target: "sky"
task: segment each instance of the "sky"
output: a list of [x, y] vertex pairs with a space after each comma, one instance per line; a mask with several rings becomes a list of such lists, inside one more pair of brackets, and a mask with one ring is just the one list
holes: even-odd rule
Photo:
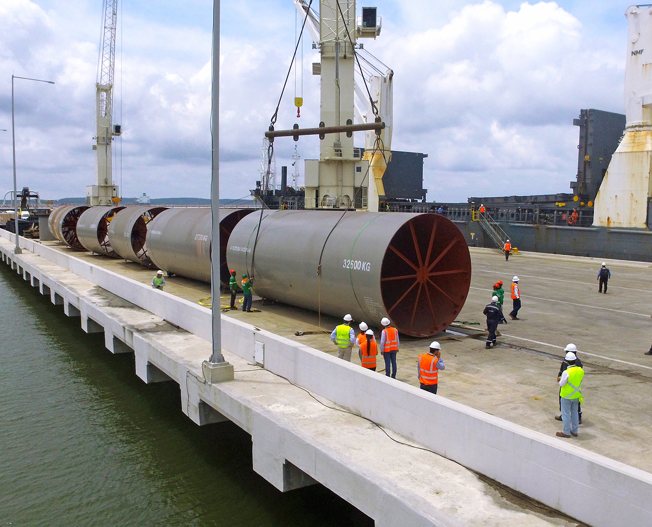
[[[362, 6], [377, 6], [383, 28], [377, 40], [364, 39], [364, 47], [394, 71], [393, 149], [425, 153], [424, 183], [429, 201], [466, 201], [467, 197], [569, 192], [577, 171], [578, 128], [571, 124], [584, 107], [624, 113], [623, 87], [626, 44], [626, 2], [579, 0], [548, 2], [437, 0], [374, 0], [356, 3], [359, 16]], [[213, 3], [206, 0], [127, 0], [119, 2], [114, 95], [114, 122], [122, 125], [123, 135], [114, 141], [114, 179], [124, 197], [209, 197], [211, 177], [211, 66]], [[95, 133], [95, 89], [103, 13], [101, 0], [0, 0], [0, 130], [0, 172], [0, 196], [12, 189], [11, 75], [52, 80], [54, 85], [17, 79], [14, 83], [16, 162], [18, 187], [29, 186], [47, 200], [83, 195], [96, 180], [96, 161], [92, 146]], [[220, 80], [220, 195], [224, 198], [245, 198], [261, 177], [264, 135], [279, 100], [296, 41], [297, 19], [292, 0], [221, 1]], [[300, 48], [299, 74], [292, 73], [280, 105], [275, 129], [316, 127], [319, 121], [319, 85], [309, 68], [318, 58], [308, 37]], [[303, 159], [318, 158], [318, 138], [303, 138], [296, 144], [290, 139], [275, 140], [275, 167], [291, 166], [294, 154], [300, 156], [298, 182], [302, 183]], [[299, 120], [292, 102], [297, 94], [305, 99]], [[364, 137], [356, 135], [356, 144], [364, 146]]]

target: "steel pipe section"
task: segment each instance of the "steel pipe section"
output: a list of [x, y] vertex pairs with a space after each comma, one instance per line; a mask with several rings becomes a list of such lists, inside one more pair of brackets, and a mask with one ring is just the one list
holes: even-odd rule
[[117, 213], [125, 208], [124, 206], [96, 206], [89, 208], [80, 215], [77, 224], [77, 236], [82, 246], [88, 251], [101, 255], [111, 257], [119, 257], [111, 245], [108, 235], [108, 229], [111, 222]]
[[109, 242], [116, 253], [124, 259], [138, 263], [146, 267], [152, 267], [152, 262], [148, 254], [148, 248], [146, 242], [147, 226], [149, 222], [166, 209], [166, 207], [144, 206], [129, 206], [120, 211], [109, 224], [108, 233]]
[[469, 291], [471, 275], [471, 261], [467, 245], [461, 232], [451, 221], [442, 216], [433, 214], [351, 212], [333, 211], [267, 211], [248, 215], [236, 225], [230, 237], [227, 252], [227, 263], [240, 274], [245, 272], [255, 275], [255, 290], [258, 295], [285, 303], [337, 316], [350, 313], [358, 320], [378, 327], [381, 318], [386, 315], [395, 323], [402, 334], [418, 337], [429, 337], [447, 328], [461, 310]]
[[[147, 243], [150, 258], [158, 268], [186, 277], [211, 283], [211, 255], [212, 217], [210, 208], [170, 208], [160, 213], [149, 224], [147, 230]], [[223, 286], [228, 284], [229, 274], [226, 259], [226, 248], [231, 232], [239, 220], [256, 209], [220, 209], [220, 280]]]
[[48, 220], [48, 225], [52, 234], [61, 242], [66, 244], [74, 250], [82, 251], [85, 250], [78, 237], [77, 230], [78, 221], [83, 212], [90, 208], [85, 205], [78, 206], [69, 205], [55, 208], [50, 214]]

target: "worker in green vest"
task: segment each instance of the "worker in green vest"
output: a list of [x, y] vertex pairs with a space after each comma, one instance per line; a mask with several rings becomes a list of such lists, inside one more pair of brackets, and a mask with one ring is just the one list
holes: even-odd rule
[[561, 409], [563, 425], [563, 432], [556, 432], [556, 436], [566, 438], [578, 436], [579, 418], [579, 404], [583, 402], [583, 396], [581, 390], [581, 386], [584, 376], [584, 371], [581, 367], [577, 365], [577, 358], [573, 350], [577, 349], [574, 344], [568, 344], [565, 349], [566, 353], [565, 358], [569, 366], [563, 373], [559, 382], [561, 401]]
[[343, 323], [339, 324], [332, 332], [330, 338], [338, 347], [338, 357], [349, 362], [351, 359], [352, 348], [355, 342], [355, 332], [351, 326], [353, 319], [350, 314], [346, 314], [343, 318]]
[[233, 268], [230, 271], [229, 285], [230, 295], [230, 309], [235, 310], [237, 309], [235, 305], [238, 289], [238, 285], [236, 277], [236, 272]]
[[246, 273], [242, 275], [241, 288], [243, 292], [243, 311], [251, 312], [252, 302], [252, 294], [253, 280], [253, 276], [249, 277]]
[[162, 270], [158, 270], [155, 276], [152, 280], [152, 287], [158, 289], [162, 290], [164, 287], [166, 282], [165, 281]]

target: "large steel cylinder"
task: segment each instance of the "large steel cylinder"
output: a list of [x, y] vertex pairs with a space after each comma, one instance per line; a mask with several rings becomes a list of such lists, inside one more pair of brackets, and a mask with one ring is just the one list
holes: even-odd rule
[[69, 205], [58, 207], [52, 210], [48, 219], [48, 223], [51, 233], [61, 242], [66, 244], [72, 249], [81, 251], [85, 250], [78, 237], [77, 230], [78, 221], [83, 212], [90, 208], [85, 205], [77, 206]]
[[[211, 281], [211, 253], [212, 217], [210, 208], [173, 208], [163, 211], [149, 223], [147, 231], [147, 243], [150, 258], [158, 268], [186, 277], [207, 282]], [[223, 285], [228, 284], [229, 274], [226, 262], [226, 248], [231, 232], [240, 219], [254, 211], [254, 209], [220, 209], [220, 280]]]
[[431, 214], [307, 211], [267, 211], [251, 214], [241, 220], [231, 234], [227, 251], [227, 263], [240, 274], [245, 272], [255, 275], [254, 288], [258, 295], [289, 304], [337, 316], [351, 313], [355, 319], [378, 327], [382, 317], [388, 316], [403, 334], [419, 337], [431, 336], [445, 329], [455, 318], [463, 306], [470, 286], [471, 262], [467, 245], [461, 232], [451, 221], [440, 215]]
[[108, 231], [109, 225], [117, 213], [123, 209], [123, 206], [94, 206], [83, 212], [79, 218], [77, 224], [77, 236], [82, 246], [87, 250], [104, 256], [115, 257], [119, 256], [112, 247], [108, 236]]
[[115, 252], [122, 258], [139, 263], [146, 267], [151, 267], [152, 263], [149, 257], [146, 242], [147, 224], [167, 207], [143, 206], [129, 206], [120, 211], [114, 218], [109, 225], [108, 233], [109, 241]]

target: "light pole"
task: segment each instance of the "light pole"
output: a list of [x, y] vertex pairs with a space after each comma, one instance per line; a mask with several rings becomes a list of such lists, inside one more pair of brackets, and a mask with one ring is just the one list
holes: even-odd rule
[[212, 229], [211, 258], [212, 263], [211, 282], [212, 314], [212, 351], [210, 359], [203, 362], [202, 367], [205, 379], [210, 384], [234, 379], [234, 370], [232, 365], [225, 360], [221, 350], [221, 319], [219, 282], [220, 278], [219, 180], [219, 89], [220, 25], [220, 0], [213, 0], [213, 18], [211, 108], [212, 153], [211, 204]]
[[11, 80], [12, 80], [11, 99], [12, 121], [12, 144], [13, 166], [14, 207], [15, 219], [14, 229], [15, 233], [15, 245], [14, 254], [20, 254], [21, 250], [19, 246], [19, 220], [18, 215], [17, 192], [16, 165], [15, 138], [15, 121], [14, 98], [14, 79], [27, 80], [37, 82], [42, 82], [50, 84], [55, 84], [54, 81], [12, 75]]

